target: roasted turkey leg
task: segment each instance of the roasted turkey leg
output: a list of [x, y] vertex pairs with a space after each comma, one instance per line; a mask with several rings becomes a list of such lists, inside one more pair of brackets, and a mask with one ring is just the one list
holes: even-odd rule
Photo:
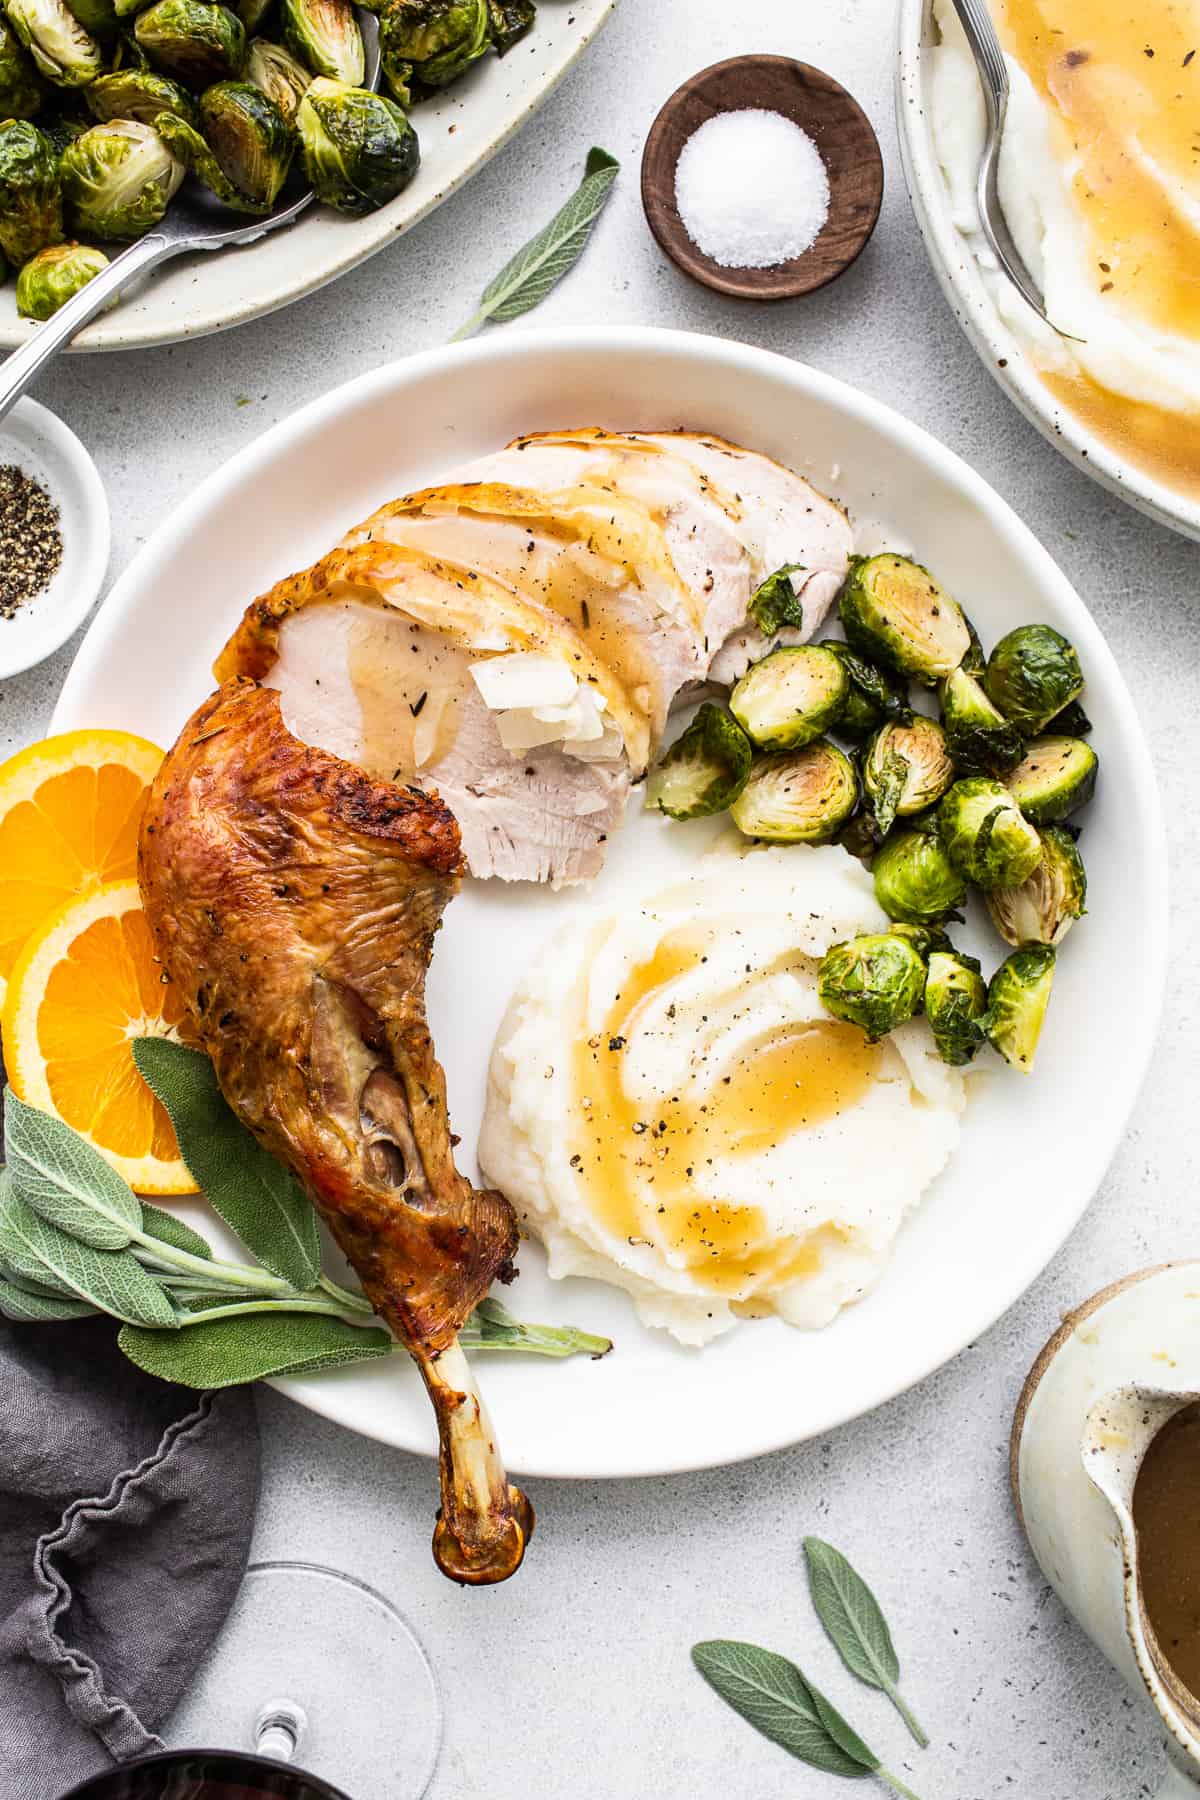
[[509, 1276], [518, 1238], [511, 1209], [500, 1194], [475, 1190], [455, 1169], [443, 1073], [435, 1057], [425, 1014], [424, 989], [435, 930], [463, 872], [458, 826], [435, 796], [370, 779], [362, 771], [294, 738], [282, 723], [277, 692], [235, 680], [210, 697], [189, 721], [156, 778], [142, 827], [138, 876], [159, 957], [183, 995], [228, 1103], [256, 1137], [297, 1174], [362, 1281], [366, 1294], [418, 1365], [438, 1417], [442, 1506], [434, 1537], [434, 1556], [446, 1575], [471, 1584], [502, 1581], [519, 1567], [535, 1516], [524, 1494], [509, 1485], [457, 1334], [494, 1279]]

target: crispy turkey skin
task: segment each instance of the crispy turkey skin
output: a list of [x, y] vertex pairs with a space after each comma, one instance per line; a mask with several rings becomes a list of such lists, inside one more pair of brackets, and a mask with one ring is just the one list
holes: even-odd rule
[[519, 1565], [534, 1517], [525, 1497], [507, 1482], [456, 1334], [494, 1279], [509, 1276], [518, 1238], [512, 1211], [500, 1194], [475, 1190], [455, 1169], [444, 1082], [425, 1017], [424, 990], [434, 935], [464, 871], [458, 826], [437, 796], [379, 781], [292, 736], [282, 722], [277, 692], [235, 680], [210, 697], [189, 721], [155, 781], [142, 828], [138, 869], [143, 901], [159, 956], [182, 993], [229, 1104], [260, 1141], [298, 1175], [361, 1280], [367, 1296], [417, 1362], [438, 1413], [443, 1507], [434, 1552], [445, 1572], [468, 1583], [502, 1580]]

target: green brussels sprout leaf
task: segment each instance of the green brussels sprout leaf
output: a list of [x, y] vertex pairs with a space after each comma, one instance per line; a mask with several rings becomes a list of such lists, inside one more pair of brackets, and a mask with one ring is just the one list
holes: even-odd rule
[[533, 0], [488, 0], [488, 10], [491, 39], [498, 56], [503, 57], [534, 25], [536, 17], [536, 7]]
[[680, 821], [725, 811], [745, 787], [753, 760], [750, 743], [736, 720], [720, 706], [706, 702], [653, 771], [647, 785], [646, 805]]
[[957, 769], [964, 773], [1002, 774], [1020, 761], [1023, 751], [1023, 736], [994, 705], [977, 679], [960, 667], [944, 681], [941, 688], [942, 725], [950, 755]]
[[803, 570], [805, 565], [794, 563], [783, 566], [767, 578], [754, 592], [748, 606], [748, 616], [765, 638], [772, 638], [785, 628], [801, 629], [803, 625], [803, 607], [791, 578], [793, 574]]
[[887, 835], [897, 817], [914, 817], [939, 801], [954, 781], [954, 770], [941, 726], [921, 714], [911, 714], [906, 721], [890, 721], [881, 726], [867, 744], [863, 758], [863, 779], [880, 837]]
[[907, 720], [912, 716], [907, 683], [861, 656], [843, 641], [828, 639], [821, 645], [841, 660], [849, 678], [846, 702], [837, 722], [838, 734], [857, 742], [867, 737], [887, 720]]

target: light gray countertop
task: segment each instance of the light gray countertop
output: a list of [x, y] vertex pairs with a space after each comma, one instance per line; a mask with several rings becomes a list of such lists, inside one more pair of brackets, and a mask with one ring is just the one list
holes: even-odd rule
[[[435, 1575], [428, 1553], [434, 1480], [428, 1464], [356, 1439], [267, 1391], [260, 1397], [266, 1467], [255, 1554], [331, 1562], [373, 1582], [402, 1606], [426, 1644], [445, 1690], [447, 1729], [434, 1800], [512, 1800], [575, 1793], [596, 1800], [726, 1794], [775, 1800], [840, 1790], [748, 1732], [692, 1675], [687, 1647], [701, 1636], [748, 1637], [798, 1656], [925, 1800], [992, 1800], [1006, 1793], [1048, 1800], [1128, 1800], [1157, 1788], [1161, 1753], [1156, 1734], [1044, 1585], [1012, 1515], [1006, 1485], [1007, 1430], [1024, 1371], [1067, 1307], [1127, 1270], [1199, 1252], [1195, 1049], [1200, 960], [1178, 935], [1161, 1041], [1133, 1126], [1088, 1216], [1053, 1266], [996, 1329], [915, 1392], [825, 1440], [721, 1473], [636, 1483], [535, 1484], [541, 1531], [525, 1573], [498, 1591], [462, 1592]], [[287, 311], [227, 334], [154, 352], [66, 361], [36, 391], [93, 449], [113, 502], [115, 575], [201, 478], [302, 402], [377, 364], [441, 342], [470, 313], [481, 285], [575, 181], [588, 146], [599, 142], [624, 160], [618, 191], [583, 267], [520, 330], [555, 322], [654, 322], [744, 339], [819, 365], [894, 405], [963, 455], [1001, 492], [1058, 559], [1104, 628], [1130, 682], [1159, 769], [1173, 850], [1173, 917], [1185, 927], [1200, 916], [1194, 845], [1200, 674], [1200, 550], [1127, 509], [1073, 470], [1011, 408], [959, 333], [927, 264], [905, 195], [892, 118], [893, 21], [890, 0], [625, 0], [595, 48], [513, 144], [427, 223], [342, 281]], [[694, 287], [661, 258], [644, 225], [638, 191], [639, 152], [655, 111], [677, 83], [708, 62], [750, 49], [787, 52], [827, 69], [855, 91], [880, 132], [888, 175], [882, 222], [863, 260], [831, 290], [772, 310], [743, 307]], [[902, 1649], [910, 1698], [934, 1737], [934, 1749], [915, 1759], [891, 1710], [844, 1677], [809, 1612], [799, 1541], [810, 1530], [831, 1538], [877, 1580]], [[73, 648], [0, 690], [0, 752], [43, 731]], [[1064, 1133], [1087, 1133], [1088, 1118], [1065, 1118]]]

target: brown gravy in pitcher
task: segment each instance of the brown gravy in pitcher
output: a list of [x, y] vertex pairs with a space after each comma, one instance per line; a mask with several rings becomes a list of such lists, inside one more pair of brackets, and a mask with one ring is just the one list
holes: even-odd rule
[[1135, 1484], [1132, 1508], [1138, 1543], [1138, 1563], [1144, 1610], [1163, 1657], [1184, 1689], [1200, 1697], [1200, 1403], [1182, 1410], [1158, 1432], [1147, 1451]]

